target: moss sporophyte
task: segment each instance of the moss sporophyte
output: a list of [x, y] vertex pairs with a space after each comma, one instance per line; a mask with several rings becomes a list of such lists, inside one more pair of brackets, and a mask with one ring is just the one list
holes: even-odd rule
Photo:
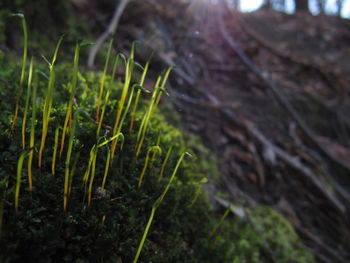
[[[110, 58], [112, 49], [114, 37], [111, 37], [109, 45], [105, 63], [103, 74], [101, 80], [99, 89], [99, 93], [97, 102], [96, 117], [96, 122], [98, 122], [99, 124], [100, 118], [100, 107], [104, 89], [105, 81]], [[113, 73], [112, 78], [114, 75]]]
[[22, 121], [22, 148], [24, 151], [26, 143], [26, 141], [25, 143], [26, 128], [27, 113], [28, 113], [30, 97], [32, 83], [33, 71], [33, 58], [32, 56], [30, 63], [29, 73], [28, 80], [25, 105], [24, 115]]
[[72, 118], [73, 100], [77, 84], [78, 74], [79, 52], [80, 54], [80, 45], [79, 42], [76, 46], [75, 50], [74, 61], [72, 79], [68, 86], [69, 86], [70, 90], [70, 95], [67, 108], [66, 115], [63, 127], [61, 142], [60, 152], [60, 156], [61, 158], [63, 152], [68, 122], [72, 120]]
[[17, 167], [17, 177], [15, 193], [15, 207], [16, 213], [18, 210], [19, 202], [19, 198], [21, 182], [22, 170], [23, 164], [25, 157], [33, 150], [32, 148], [23, 152], [20, 156], [18, 160]]
[[141, 174], [139, 178], [138, 184], [138, 188], [140, 188], [142, 184], [144, 176], [149, 165], [150, 155], [153, 154], [157, 154], [157, 152], [160, 156], [162, 153], [162, 151], [160, 147], [158, 146], [153, 146], [148, 149], [145, 161]]
[[[124, 139], [124, 135], [121, 133], [119, 133], [101, 143], [95, 144], [92, 148], [90, 152], [90, 155], [89, 164], [84, 176], [83, 181], [84, 181], [85, 189], [87, 188], [87, 184], [89, 183], [88, 188], [88, 206], [92, 205], [91, 204], [92, 189], [93, 183], [95, 176], [96, 164], [96, 160], [99, 147], [100, 148], [119, 138], [121, 138], [122, 141], [121, 146], [121, 150], [123, 147]], [[110, 159], [110, 153], [108, 153], [103, 181], [102, 182], [102, 189], [105, 189], [104, 188], [108, 173], [108, 167], [109, 163], [108, 162]]]
[[[106, 109], [107, 104], [108, 104], [111, 93], [112, 87], [114, 84], [114, 77], [116, 73], [119, 64], [119, 60], [122, 60], [126, 65], [126, 60], [123, 54], [119, 53], [115, 56], [112, 73], [110, 80], [110, 81], [108, 84], [106, 94], [104, 99], [104, 103], [103, 103], [101, 115], [99, 116], [97, 132], [97, 138], [100, 134], [100, 133], [103, 121], [105, 115]], [[105, 71], [103, 74], [104, 77], [105, 73]]]
[[42, 157], [48, 132], [50, 117], [51, 114], [53, 97], [55, 81], [55, 63], [56, 61], [59, 48], [63, 40], [63, 35], [58, 41], [51, 63], [44, 57], [43, 56], [44, 60], [48, 63], [50, 73], [49, 78], [48, 84], [45, 97], [43, 113], [42, 128], [41, 144], [40, 145], [38, 160], [38, 166], [41, 167], [42, 161]]
[[[160, 75], [158, 78], [152, 95], [151, 102], [148, 109], [143, 118], [138, 134], [137, 139], [137, 143], [135, 155], [137, 157], [139, 156], [145, 137], [149, 123], [151, 117], [158, 105], [161, 98], [163, 92], [167, 94], [165, 87], [171, 71], [174, 67], [175, 66], [170, 66], [167, 70], [164, 75], [165, 76]], [[161, 81], [162, 79], [162, 84], [160, 85]]]

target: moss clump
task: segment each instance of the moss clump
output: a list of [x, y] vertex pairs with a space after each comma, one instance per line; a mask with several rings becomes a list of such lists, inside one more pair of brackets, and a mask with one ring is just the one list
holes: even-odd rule
[[[237, 218], [225, 221], [221, 227], [215, 241], [222, 251], [226, 251], [226, 262], [233, 262], [237, 263], [246, 262], [258, 263], [263, 262], [273, 262], [282, 263], [289, 262], [308, 263], [315, 262], [313, 255], [306, 251], [291, 225], [283, 216], [272, 209], [267, 207], [259, 207], [256, 209], [246, 210], [246, 218], [242, 219]], [[227, 243], [228, 239], [232, 243]]]
[[268, 245], [268, 248], [273, 251], [276, 262], [279, 263], [285, 262], [294, 261], [302, 263], [311, 262], [314, 260], [312, 255], [306, 252], [303, 246], [294, 230], [288, 221], [281, 215], [274, 210], [266, 207], [261, 207], [251, 212], [251, 217], [252, 223], [255, 227], [256, 232], [261, 235], [262, 242]]
[[[252, 226], [237, 219], [226, 220], [215, 237], [209, 237], [209, 233], [218, 222], [203, 193], [195, 204], [191, 205], [198, 184], [206, 175], [216, 173], [215, 164], [206, 160], [203, 156], [211, 154], [192, 137], [188, 140], [183, 133], [166, 122], [166, 118], [156, 110], [152, 116], [147, 134], [140, 156], [135, 159], [135, 148], [137, 137], [137, 131], [141, 124], [143, 115], [149, 104], [148, 99], [143, 99], [136, 114], [134, 130], [129, 133], [129, 116], [125, 120], [125, 124], [122, 131], [125, 138], [123, 150], [117, 150], [117, 155], [110, 169], [105, 189], [100, 189], [109, 147], [101, 147], [97, 156], [91, 206], [87, 206], [87, 198], [82, 179], [88, 166], [90, 150], [98, 141], [109, 139], [111, 132], [108, 126], [112, 126], [122, 86], [120, 81], [113, 82], [111, 99], [107, 102], [105, 120], [101, 138], [96, 138], [97, 125], [90, 117], [95, 116], [98, 91], [101, 73], [80, 72], [75, 96], [75, 100], [81, 111], [74, 137], [71, 169], [75, 168], [68, 203], [67, 211], [63, 211], [63, 194], [66, 146], [62, 159], [57, 159], [55, 177], [51, 173], [55, 129], [63, 126], [69, 94], [69, 86], [73, 65], [57, 63], [53, 107], [41, 169], [37, 167], [37, 151], [35, 155], [33, 169], [33, 191], [29, 192], [25, 168], [22, 177], [18, 213], [14, 208], [14, 196], [16, 184], [16, 165], [21, 152], [21, 120], [23, 112], [22, 107], [14, 130], [10, 129], [13, 116], [16, 86], [20, 77], [20, 61], [0, 53], [0, 80], [1, 110], [0, 127], [0, 216], [3, 220], [0, 244], [0, 262], [27, 262], [30, 255], [30, 262], [118, 262], [131, 262], [134, 257], [147, 222], [153, 204], [164, 190], [180, 154], [189, 147], [198, 156], [193, 160], [187, 160], [181, 165], [171, 189], [158, 209], [140, 257], [141, 262], [270, 262], [267, 250]], [[292, 232], [285, 221], [278, 221], [284, 230], [268, 231], [272, 222], [276, 224], [276, 215], [253, 212], [253, 217], [267, 234], [264, 240], [276, 253], [281, 262], [288, 259], [299, 260], [303, 252], [291, 253], [297, 240], [295, 235], [292, 239], [284, 237]], [[142, 187], [138, 190], [137, 185], [146, 158], [147, 148], [158, 144], [165, 153], [169, 147], [173, 146], [173, 153], [169, 159], [163, 179], [157, 183], [163, 157], [154, 159], [147, 169]], [[40, 71], [38, 83], [38, 93], [36, 102], [38, 107], [35, 140], [35, 152], [38, 148], [41, 136], [42, 114], [48, 71], [46, 65], [35, 65], [36, 70]], [[273, 232], [281, 236], [281, 240], [276, 243]], [[24, 97], [19, 104], [24, 105]], [[305, 260], [299, 262], [312, 262]]]
[[[82, 72], [79, 76], [79, 82], [75, 96], [78, 106], [85, 112], [79, 118], [73, 148], [72, 161], [78, 158], [66, 213], [62, 209], [65, 157], [57, 160], [55, 177], [51, 173], [52, 154], [56, 127], [61, 127], [64, 121], [72, 65], [58, 65], [56, 69], [56, 80], [52, 114], [41, 169], [37, 167], [37, 153], [35, 153], [33, 172], [33, 190], [31, 194], [27, 188], [26, 169], [23, 169], [22, 182], [18, 214], [14, 208], [14, 195], [16, 180], [14, 176], [18, 159], [22, 151], [20, 141], [21, 135], [20, 131], [22, 108], [14, 130], [10, 129], [16, 87], [19, 77], [20, 62], [1, 53], [0, 60], [0, 92], [2, 99], [0, 129], [0, 147], [1, 163], [0, 174], [2, 203], [4, 207], [0, 255], [1, 262], [21, 262], [30, 254], [32, 262], [69, 262], [73, 261], [88, 262], [103, 262], [114, 261], [119, 258], [130, 263], [135, 254], [153, 203], [163, 191], [165, 186], [181, 152], [187, 147], [182, 133], [167, 123], [164, 117], [156, 111], [151, 121], [140, 157], [135, 159], [135, 146], [137, 131], [140, 125], [142, 116], [148, 104], [147, 100], [143, 100], [136, 115], [134, 132], [129, 133], [127, 124], [123, 130], [125, 137], [123, 150], [118, 152], [108, 177], [105, 192], [98, 191], [103, 176], [108, 147], [100, 149], [97, 161], [92, 203], [91, 208], [87, 207], [82, 179], [88, 165], [89, 151], [96, 142], [96, 124], [84, 115], [94, 116], [97, 93], [100, 77], [100, 73]], [[187, 257], [192, 262], [196, 262], [203, 248], [205, 238], [211, 227], [211, 212], [205, 198], [200, 198], [194, 206], [189, 207], [196, 189], [194, 183], [202, 179], [205, 168], [199, 168], [195, 161], [185, 161], [181, 166], [173, 186], [158, 210], [141, 255], [141, 262], [175, 262]], [[159, 146], [165, 151], [173, 145], [173, 155], [169, 158], [163, 179], [157, 183], [163, 157], [155, 159], [147, 170], [142, 188], [138, 191], [137, 183], [145, 160], [147, 149], [156, 143], [160, 134]], [[47, 80], [41, 73], [39, 80], [37, 103], [38, 108], [35, 140], [37, 149], [40, 141], [41, 119]], [[113, 94], [107, 106], [105, 124], [111, 126], [115, 115], [115, 110], [122, 83], [116, 82], [113, 86]], [[48, 76], [48, 71], [45, 65], [36, 65], [37, 69]], [[108, 138], [108, 129], [104, 129], [102, 133]], [[213, 258], [219, 257], [219, 253], [209, 255]], [[199, 151], [197, 161], [202, 160]], [[128, 117], [124, 123], [130, 123]], [[173, 244], [183, 244], [178, 247]]]

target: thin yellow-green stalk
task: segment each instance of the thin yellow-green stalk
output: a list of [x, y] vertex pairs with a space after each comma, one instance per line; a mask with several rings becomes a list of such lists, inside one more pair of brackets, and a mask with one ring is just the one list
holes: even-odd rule
[[54, 67], [57, 57], [58, 51], [62, 41], [63, 41], [63, 35], [59, 40], [56, 46], [56, 47], [51, 64], [45, 57], [43, 57], [46, 62], [48, 63], [50, 72], [49, 80], [45, 98], [43, 114], [42, 131], [41, 143], [40, 146], [38, 158], [38, 166], [41, 167], [42, 161], [42, 156], [45, 145], [50, 117], [52, 106], [53, 93], [54, 89], [55, 77], [55, 72]]
[[191, 207], [197, 202], [195, 201], [197, 201], [200, 194], [202, 190], [202, 185], [208, 182], [208, 179], [207, 178], [203, 178], [203, 179], [195, 184], [196, 186], [196, 190], [193, 198], [190, 205], [188, 206]]
[[120, 132], [123, 126], [126, 116], [129, 111], [132, 102], [134, 91], [135, 93], [135, 89], [138, 89], [138, 92], [142, 92], [149, 93], [151, 92], [147, 90], [140, 85], [138, 84], [134, 84], [131, 89], [131, 91], [127, 105], [125, 109], [119, 125], [118, 132]]
[[167, 152], [164, 160], [162, 164], [161, 170], [158, 178], [157, 181], [159, 183], [163, 177], [163, 176], [165, 169], [167, 163], [172, 151], [173, 147], [174, 146], [170, 146], [170, 147]]
[[15, 208], [16, 212], [18, 211], [19, 199], [20, 189], [21, 183], [21, 179], [23, 163], [25, 158], [28, 154], [29, 152], [33, 150], [32, 148], [23, 152], [20, 156], [17, 163], [17, 176], [16, 180], [15, 197]]
[[165, 94], [169, 96], [169, 94], [166, 89], [166, 86], [165, 88], [168, 79], [171, 72], [175, 67], [176, 66], [170, 66], [167, 70], [164, 76], [161, 86], [159, 90], [158, 96], [156, 100], [154, 110], [157, 108], [161, 98], [163, 92], [165, 93], [167, 93]]
[[96, 144], [94, 145], [93, 146], [90, 151], [89, 158], [88, 166], [84, 174], [83, 180], [85, 187], [86, 185], [86, 184], [89, 178], [92, 164], [95, 157], [95, 154]]
[[78, 42], [76, 45], [74, 59], [73, 72], [72, 76], [72, 80], [69, 84], [70, 90], [70, 96], [66, 113], [62, 134], [60, 150], [60, 156], [61, 158], [63, 152], [67, 127], [69, 120], [71, 120], [73, 104], [73, 100], [77, 84], [78, 74], [79, 55], [80, 51], [80, 45]]
[[[131, 92], [128, 101], [127, 106], [126, 106], [120, 121], [119, 126], [117, 130], [117, 133], [120, 133], [122, 129], [127, 113], [128, 113], [132, 102], [133, 96], [135, 89], [138, 89], [138, 91], [142, 91], [146, 93], [148, 93], [150, 92], [138, 84], [134, 84], [131, 89]], [[118, 139], [113, 142], [113, 143], [111, 151], [111, 155], [114, 159], [114, 157], [115, 147], [114, 149], [112, 148], [117, 146], [118, 140]], [[112, 158], [111, 161], [112, 163]]]
[[140, 126], [137, 138], [136, 149], [135, 157], [136, 156], [137, 158], [140, 153], [143, 143], [147, 129], [153, 110], [154, 105], [158, 94], [159, 86], [161, 80], [161, 76], [159, 76], [155, 85], [150, 104], [148, 109], [144, 116]]
[[111, 53], [112, 48], [113, 44], [113, 40], [114, 38], [112, 37], [109, 43], [109, 45], [106, 58], [104, 69], [99, 89], [99, 93], [97, 103], [96, 118], [96, 122], [99, 122], [100, 107], [102, 99], [105, 82], [108, 67]]
[[[129, 128], [129, 132], [131, 132], [133, 128], [134, 121], [136, 112], [138, 106], [141, 93], [141, 90], [138, 90], [136, 95], [134, 105], [131, 114], [130, 124]], [[144, 84], [145, 79], [147, 74], [150, 62], [150, 60], [148, 60], [144, 68], [139, 85], [142, 87]]]
[[[104, 177], [102, 183], [101, 188], [104, 189], [105, 185], [109, 170], [109, 165], [111, 156], [111, 152], [109, 151], [108, 150], [107, 157], [107, 158], [105, 166]], [[117, 133], [119, 134], [117, 136], [121, 137], [122, 142], [121, 145], [121, 149], [123, 148], [124, 140], [124, 135], [122, 133]], [[115, 139], [117, 139], [116, 137]]]
[[105, 167], [103, 180], [101, 186], [102, 189], [104, 189], [105, 185], [109, 170], [109, 166], [111, 154], [110, 149], [107, 154], [106, 164]]
[[144, 232], [139, 245], [137, 252], [133, 261], [133, 263], [137, 263], [143, 247], [144, 243], [146, 239], [152, 222], [157, 208], [158, 208], [170, 188], [179, 167], [185, 155], [187, 155], [191, 156], [192, 155], [187, 152], [183, 152], [185, 153], [182, 153], [177, 163], [169, 181], [165, 189], [161, 195], [154, 203], [152, 206], [152, 208], [150, 216]]
[[[131, 91], [128, 102], [125, 109], [122, 117], [117, 131], [118, 133], [122, 130], [125, 118], [129, 111], [134, 93], [134, 92], [137, 87], [138, 91], [142, 91], [146, 93], [148, 93], [150, 92], [141, 86], [137, 84], [134, 84], [131, 89]], [[111, 151], [111, 156], [115, 157], [114, 156], [114, 153], [115, 149], [112, 148]], [[118, 142], [118, 138], [112, 146], [116, 147], [116, 146]], [[111, 159], [110, 164], [112, 164], [113, 159]]]
[[158, 91], [159, 87], [162, 77], [163, 76], [159, 75], [155, 84], [154, 89], [152, 93], [151, 101], [147, 110], [146, 113], [145, 113], [140, 126], [139, 129], [137, 137], [137, 142], [139, 142], [142, 135], [142, 133], [146, 124], [146, 119], [147, 121], [148, 116], [151, 112], [150, 109], [152, 109], [157, 96]]
[[[119, 100], [117, 112], [113, 129], [113, 136], [118, 133], [121, 132], [122, 123], [120, 124], [121, 119], [124, 106], [128, 93], [132, 76], [133, 69], [135, 64], [134, 57], [134, 52], [136, 43], [135, 41], [132, 45], [131, 54], [130, 58], [128, 58], [126, 65], [125, 79], [120, 100]], [[112, 142], [111, 153], [111, 158], [110, 165], [112, 165], [113, 160], [115, 151], [117, 146], [118, 140], [116, 140]]]
[[[37, 94], [38, 80], [38, 76], [36, 73], [34, 76], [34, 81], [32, 99], [32, 114], [31, 119], [30, 138], [29, 147], [34, 149], [35, 139], [35, 135], [36, 115], [36, 100]], [[34, 151], [30, 151], [28, 159], [28, 174], [29, 190], [31, 193], [32, 189], [32, 164], [34, 155]]]
[[58, 145], [59, 131], [59, 127], [57, 127], [55, 131], [54, 144], [54, 148], [53, 152], [52, 163], [51, 168], [53, 177], [55, 174], [55, 168], [57, 152]]
[[28, 38], [26, 21], [24, 15], [22, 14], [13, 14], [13, 16], [17, 16], [17, 17], [21, 18], [22, 22], [23, 31], [24, 41], [23, 53], [22, 66], [21, 75], [18, 92], [17, 91], [17, 96], [15, 109], [15, 113], [12, 121], [12, 125], [11, 128], [14, 129], [15, 123], [17, 119], [18, 115], [19, 108], [19, 104], [23, 91], [23, 87], [25, 75], [25, 71], [27, 58], [27, 56]]
[[66, 160], [65, 165], [65, 169], [64, 188], [64, 197], [63, 208], [65, 212], [67, 208], [68, 196], [69, 185], [70, 169], [70, 162], [73, 146], [73, 142], [77, 125], [77, 121], [80, 111], [78, 111], [80, 110], [76, 111], [73, 118], [73, 122], [72, 129], [70, 134], [68, 146]]
[[29, 73], [27, 89], [26, 94], [26, 98], [24, 115], [22, 121], [22, 147], [23, 151], [25, 149], [25, 145], [26, 125], [27, 116], [29, 105], [31, 89], [33, 72], [33, 58], [32, 56], [30, 63]]
[[[118, 108], [116, 116], [115, 123], [113, 129], [113, 135], [117, 133], [119, 130], [120, 124], [119, 126], [121, 116], [124, 106], [128, 92], [131, 79], [131, 74], [130, 72], [132, 67], [131, 64], [131, 59], [128, 59], [127, 65], [126, 68], [126, 75], [124, 84], [121, 97], [118, 104]], [[112, 143], [111, 152], [111, 161], [113, 160], [114, 154], [117, 145], [118, 144], [114, 142]]]
[[167, 70], [164, 75], [161, 85], [160, 84], [162, 77], [163, 76], [159, 76], [156, 83], [153, 93], [150, 105], [143, 119], [138, 133], [137, 140], [135, 156], [136, 156], [137, 158], [140, 153], [143, 143], [147, 130], [150, 119], [153, 113], [157, 107], [159, 103], [161, 96], [163, 92], [166, 92], [165, 86], [168, 79], [171, 71], [174, 67], [175, 66], [170, 66]]
[[153, 153], [159, 153], [161, 156], [162, 152], [161, 148], [157, 145], [155, 146], [153, 146], [148, 149], [145, 161], [144, 166], [142, 170], [141, 174], [139, 178], [138, 184], [138, 188], [140, 188], [142, 184], [144, 176], [148, 166], [150, 155]]
[[[124, 137], [123, 133], [119, 133], [99, 144], [95, 144], [92, 148], [90, 152], [90, 156], [89, 165], [83, 179], [85, 186], [85, 190], [86, 188], [86, 184], [89, 179], [88, 196], [88, 205], [90, 208], [91, 202], [92, 192], [92, 188], [95, 175], [96, 162], [98, 149], [111, 142], [112, 142], [120, 137], [121, 137], [123, 142], [122, 143], [121, 147], [123, 147]], [[108, 165], [108, 163], [105, 164]], [[108, 174], [108, 169], [107, 172]]]
[[125, 57], [121, 54], [117, 54], [115, 58], [111, 78], [109, 83], [108, 86], [102, 109], [101, 115], [98, 122], [97, 137], [101, 134], [100, 133], [104, 117], [105, 113], [106, 107], [108, 103], [111, 91], [111, 88], [113, 84], [115, 75], [118, 67], [119, 62], [119, 58], [122, 58], [124, 61], [125, 63]]
[[75, 156], [72, 167], [70, 173], [69, 183], [68, 190], [68, 196], [70, 196], [72, 187], [72, 183], [75, 172], [76, 167], [78, 160], [80, 156], [80, 152], [78, 151]]
[[152, 208], [150, 216], [148, 221], [144, 232], [138, 248], [137, 252], [133, 261], [133, 263], [137, 263], [145, 241], [147, 237], [149, 230], [155, 214], [155, 212], [157, 208], [154, 206], [152, 206]]
[[216, 224], [212, 230], [209, 235], [210, 238], [214, 236], [214, 235], [217, 231], [221, 225], [228, 215], [231, 209], [230, 205], [226, 210], [224, 214], [220, 219], [218, 223]]
[[175, 176], [179, 168], [181, 163], [186, 155], [191, 156], [189, 157], [193, 156], [189, 153], [187, 152], [183, 152], [185, 153], [182, 153], [175, 167], [168, 183], [165, 190], [164, 190], [162, 194], [157, 201], [158, 202], [160, 202], [157, 205], [158, 207], [160, 203], [161, 203], [165, 196], [168, 191], [169, 190], [172, 183], [175, 178]]
[[[153, 152], [151, 160], [150, 167], [152, 167], [153, 163], [155, 160], [157, 152]], [[159, 146], [160, 142], [160, 131], [159, 129], [157, 138], [156, 142], [156, 146]]]
[[91, 175], [89, 179], [90, 179], [89, 183], [88, 192], [88, 207], [92, 206], [91, 205], [92, 193], [92, 188], [95, 175], [96, 164], [97, 154], [97, 149], [96, 147], [96, 152], [94, 156], [94, 158], [92, 162], [91, 171]]

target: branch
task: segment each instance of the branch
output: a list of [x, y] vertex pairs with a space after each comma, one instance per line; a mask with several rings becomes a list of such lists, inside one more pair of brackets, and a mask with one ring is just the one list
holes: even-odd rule
[[127, 5], [130, 0], [121, 0], [120, 4], [116, 7], [113, 17], [105, 32], [97, 39], [96, 44], [92, 46], [91, 50], [90, 50], [87, 64], [89, 68], [93, 67], [95, 58], [97, 53], [101, 46], [109, 36], [116, 32], [117, 27], [119, 23], [121, 17]]

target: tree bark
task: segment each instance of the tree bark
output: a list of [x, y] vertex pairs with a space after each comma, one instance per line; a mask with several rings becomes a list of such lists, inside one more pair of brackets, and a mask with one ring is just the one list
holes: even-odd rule
[[121, 0], [118, 5], [117, 5], [112, 19], [108, 27], [102, 35], [97, 39], [96, 44], [92, 46], [89, 53], [88, 60], [87, 64], [89, 68], [93, 68], [95, 58], [98, 51], [101, 46], [109, 36], [110, 36], [116, 32], [119, 21], [126, 7], [130, 0]]
[[295, 4], [295, 11], [296, 13], [303, 12], [309, 12], [308, 0], [294, 0]]
[[338, 17], [341, 17], [341, 15], [344, 3], [344, 0], [338, 0], [336, 1], [337, 7], [337, 13]]
[[325, 9], [326, 1], [324, 0], [317, 0], [317, 4], [320, 14], [325, 14]]
[[273, 5], [272, 4], [272, 0], [264, 0], [263, 5], [260, 7], [263, 9], [272, 9]]

